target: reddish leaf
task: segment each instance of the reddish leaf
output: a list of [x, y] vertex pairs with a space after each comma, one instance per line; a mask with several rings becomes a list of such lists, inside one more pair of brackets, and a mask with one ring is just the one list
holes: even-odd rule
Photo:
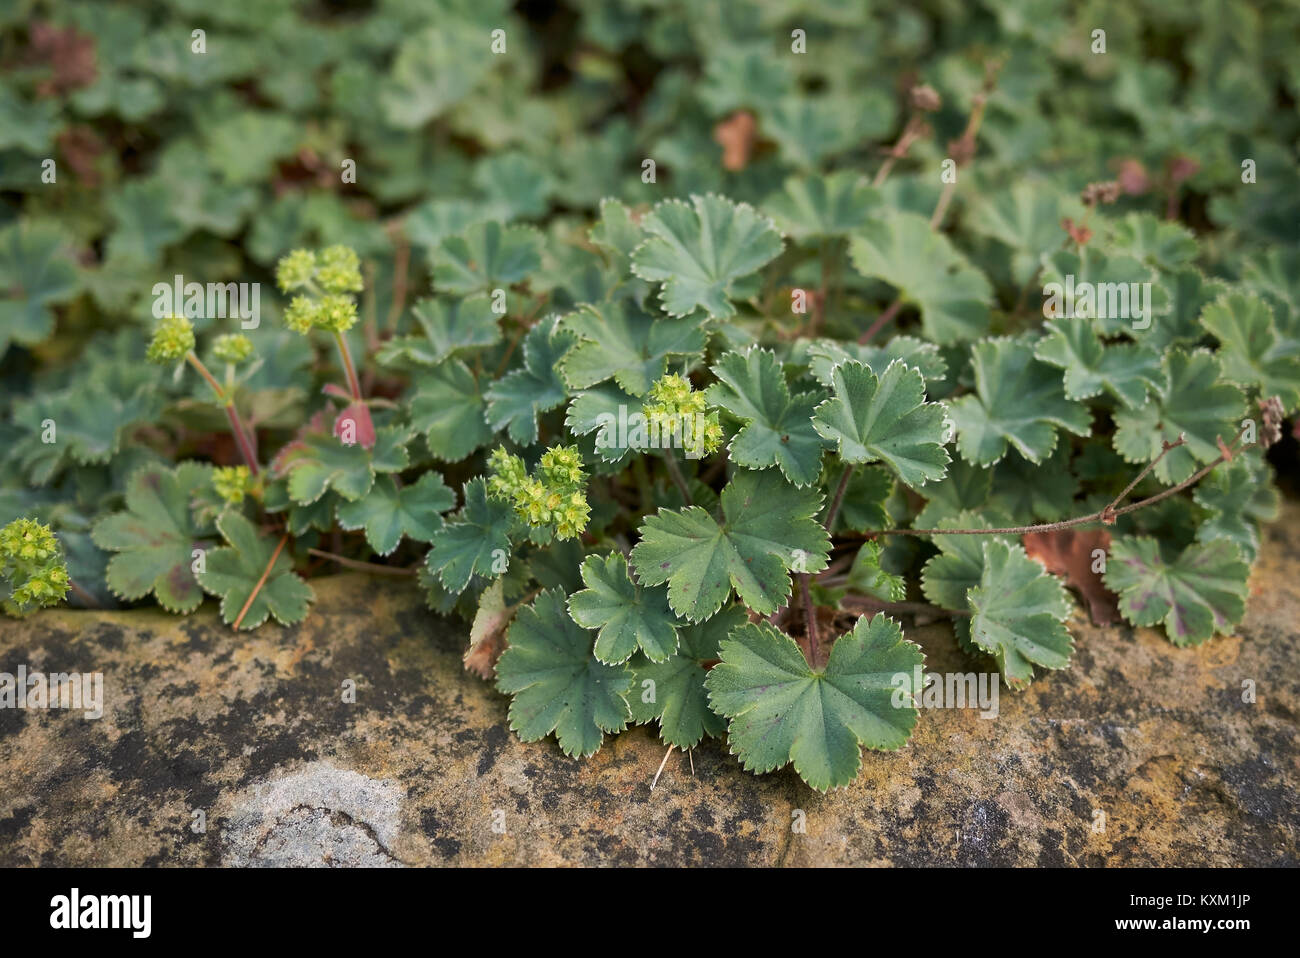
[[1142, 163], [1136, 159], [1126, 159], [1121, 163], [1117, 179], [1124, 193], [1131, 195], [1141, 195], [1150, 189], [1150, 179]]
[[90, 34], [80, 34], [73, 25], [61, 30], [49, 22], [35, 21], [29, 25], [29, 61], [51, 67], [51, 75], [41, 80], [37, 85], [36, 92], [40, 97], [60, 96], [93, 83], [97, 76], [95, 38]]
[[1119, 621], [1117, 596], [1105, 587], [1100, 572], [1094, 572], [1094, 550], [1109, 551], [1110, 533], [1104, 530], [1083, 531], [1071, 529], [1028, 533], [1022, 538], [1026, 552], [1053, 574], [1061, 575], [1087, 602], [1092, 621], [1097, 625], [1108, 625]]
[[1086, 244], [1093, 234], [1091, 229], [1081, 224], [1075, 224], [1071, 218], [1067, 217], [1062, 220], [1062, 227], [1077, 245], [1082, 246]]
[[368, 408], [364, 402], [355, 402], [346, 407], [335, 420], [333, 434], [347, 444], [357, 443], [367, 450], [373, 448], [376, 441], [375, 429]]
[[503, 596], [503, 581], [498, 579], [481, 596], [478, 609], [471, 627], [470, 644], [463, 658], [463, 667], [490, 681], [496, 678], [496, 663], [508, 646], [507, 629], [523, 602], [507, 605]]
[[739, 110], [726, 119], [717, 124], [714, 131], [714, 140], [723, 146], [722, 166], [729, 171], [743, 170], [748, 163], [755, 137], [756, 125], [753, 114], [744, 110]]

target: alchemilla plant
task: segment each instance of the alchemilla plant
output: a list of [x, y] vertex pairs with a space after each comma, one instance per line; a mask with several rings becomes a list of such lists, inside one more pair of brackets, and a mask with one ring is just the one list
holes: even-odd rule
[[[919, 14], [891, 13], [883, 33], [823, 4], [680, 5], [680, 31], [639, 3], [579, 4], [581, 48], [561, 52], [574, 76], [562, 94], [536, 83], [544, 50], [505, 4], [486, 2], [434, 26], [400, 3], [361, 32], [342, 21], [277, 23], [320, 35], [256, 74], [230, 44], [172, 71], [194, 87], [173, 101], [152, 61], [120, 52], [167, 44], [127, 5], [74, 5], [111, 44], [89, 75], [15, 71], [0, 89], [5, 186], [21, 196], [0, 217], [0, 346], [6, 369], [0, 584], [11, 616], [66, 600], [85, 607], [152, 602], [179, 616], [212, 599], [233, 631], [309, 618], [315, 576], [342, 568], [407, 578], [435, 611], [469, 625], [465, 664], [509, 696], [510, 727], [584, 758], [631, 724], [655, 725], [665, 745], [687, 751], [714, 736], [754, 773], [790, 766], [817, 791], [852, 783], [868, 751], [904, 747], [925, 706], [924, 653], [905, 633], [917, 619], [946, 619], [971, 664], [1013, 691], [1071, 665], [1079, 623], [1125, 620], [1187, 648], [1232, 632], [1244, 614], [1261, 528], [1279, 509], [1270, 461], [1300, 404], [1300, 259], [1295, 116], [1274, 112], [1275, 89], [1300, 94], [1300, 79], [1259, 17], [1189, 40], [1184, 73], [1141, 46], [1140, 13], [1127, 12], [1108, 33], [1079, 20], [1042, 30], [982, 9], [927, 51]], [[91, 145], [108, 122], [169, 129], [143, 172], [98, 162]], [[239, 5], [212, 15], [212, 30], [264, 45], [275, 36]], [[267, 277], [267, 317], [234, 281]], [[623, 83], [638, 89], [636, 113], [608, 118]], [[67, 169], [39, 184], [57, 135]], [[876, 57], [857, 49], [864, 34], [895, 38]], [[185, 96], [209, 96], [214, 114], [197, 123]], [[83, 26], [47, 27], [76, 49]], [[30, 40], [35, 25], [0, 23]]]

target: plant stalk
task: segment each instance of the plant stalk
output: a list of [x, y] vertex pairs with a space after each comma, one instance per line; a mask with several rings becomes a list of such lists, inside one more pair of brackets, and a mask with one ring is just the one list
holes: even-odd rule
[[194, 352], [190, 350], [185, 358], [207, 382], [214, 392], [219, 403], [223, 405], [229, 421], [233, 437], [245, 462], [253, 476], [257, 476], [259, 472], [255, 447], [233, 401], [233, 396], [223, 389], [215, 378]]
[[686, 481], [674, 457], [671, 449], [663, 449], [664, 458], [669, 476], [683, 498], [686, 505], [693, 505], [693, 499]]

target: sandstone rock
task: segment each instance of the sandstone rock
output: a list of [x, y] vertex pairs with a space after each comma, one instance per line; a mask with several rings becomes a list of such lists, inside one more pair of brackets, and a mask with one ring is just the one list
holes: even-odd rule
[[[1288, 504], [1285, 520], [1268, 530], [1246, 620], [1235, 635], [1182, 651], [1151, 630], [1091, 627], [1080, 612], [1073, 622], [1078, 648], [1073, 669], [1041, 678], [1024, 694], [1002, 693], [998, 718], [983, 720], [973, 710], [928, 710], [908, 747], [895, 754], [867, 753], [857, 782], [825, 797], [812, 792], [789, 770], [758, 778], [743, 772], [720, 741], [670, 757], [656, 789], [649, 787], [665, 751], [649, 728], [623, 733], [585, 763], [565, 758], [552, 741], [523, 745], [506, 727], [507, 700], [460, 666], [467, 628], [428, 613], [411, 583], [349, 575], [314, 581], [319, 600], [303, 625], [237, 634], [221, 625], [211, 604], [185, 619], [155, 609], [99, 613], [58, 610], [0, 623], [0, 670], [103, 671], [104, 717], [93, 721], [69, 711], [0, 711], [0, 865], [438, 864], [810, 864], [1223, 865], [1296, 863], [1300, 815], [1297, 720], [1300, 715], [1300, 545], [1292, 535], [1300, 507]], [[968, 671], [947, 626], [903, 622], [934, 671]], [[1245, 680], [1256, 683], [1257, 702], [1241, 701]], [[348, 680], [356, 683], [356, 704], [343, 701]]]

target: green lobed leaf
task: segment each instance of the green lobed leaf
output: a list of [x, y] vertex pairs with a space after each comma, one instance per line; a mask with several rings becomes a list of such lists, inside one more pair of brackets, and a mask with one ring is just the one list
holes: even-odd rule
[[798, 571], [813, 573], [824, 568], [828, 560], [829, 538], [814, 517], [821, 506], [821, 495], [813, 489], [797, 489], [771, 470], [762, 472], [738, 471], [721, 493], [722, 524], [697, 505], [675, 510], [662, 510], [646, 518], [641, 528], [641, 541], [632, 549], [631, 562], [641, 583], [649, 585], [669, 584], [669, 603], [676, 614], [694, 623], [714, 616], [734, 588], [747, 606], [765, 616], [776, 610], [790, 594], [791, 586], [787, 573], [798, 563], [804, 567]]
[[505, 572], [510, 559], [511, 549], [509, 534], [514, 522], [514, 512], [509, 503], [489, 498], [483, 478], [475, 478], [466, 483], [463, 491], [464, 504], [455, 517], [430, 537], [431, 548], [426, 558], [426, 565], [449, 591], [458, 594], [464, 591], [474, 576], [491, 579]]
[[534, 228], [522, 226], [503, 226], [495, 221], [471, 223], [461, 234], [444, 238], [432, 254], [433, 282], [437, 291], [455, 294], [466, 294], [508, 287], [521, 281], [541, 266], [542, 235]]
[[1105, 390], [1129, 407], [1140, 407], [1146, 400], [1149, 388], [1158, 388], [1161, 379], [1159, 358], [1153, 350], [1134, 344], [1103, 345], [1087, 319], [1076, 317], [1056, 320], [1045, 325], [1046, 334], [1035, 347], [1035, 358], [1064, 370], [1065, 396], [1072, 401], [1093, 398]]
[[978, 585], [968, 589], [967, 600], [972, 614], [970, 636], [975, 645], [993, 655], [1008, 687], [1021, 687], [1033, 679], [1035, 666], [1050, 669], [1066, 668], [1073, 652], [1072, 640], [1062, 621], [1070, 614], [1071, 602], [1063, 584], [1027, 555], [1021, 546], [992, 539], [982, 542], [982, 569]]
[[707, 402], [725, 410], [744, 424], [727, 446], [731, 460], [744, 468], [763, 469], [776, 465], [787, 479], [797, 486], [809, 486], [819, 478], [824, 444], [814, 428], [812, 415], [821, 397], [812, 391], [791, 395], [781, 363], [771, 351], [752, 347], [743, 352], [728, 352], [711, 368], [719, 381], [707, 389]]
[[51, 224], [35, 221], [12, 224], [0, 230], [0, 359], [12, 343], [29, 346], [42, 342], [53, 330], [52, 305], [65, 302], [75, 295], [79, 286], [76, 266], [66, 252], [67, 239], [59, 228]]
[[1187, 444], [1172, 449], [1161, 458], [1154, 468], [1155, 477], [1166, 483], [1179, 483], [1194, 473], [1198, 463], [1208, 463], [1219, 456], [1218, 439], [1228, 444], [1236, 436], [1244, 409], [1243, 397], [1236, 387], [1221, 381], [1219, 359], [1204, 349], [1191, 352], [1173, 350], [1165, 354], [1162, 364], [1162, 384], [1142, 407], [1117, 411], [1114, 417], [1116, 428], [1113, 438], [1114, 449], [1129, 463], [1146, 463], [1160, 456], [1164, 442], [1174, 442], [1183, 434]]
[[196, 549], [206, 550], [211, 529], [194, 521], [190, 504], [198, 492], [212, 483], [212, 467], [194, 462], [185, 462], [171, 470], [160, 464], [146, 465], [132, 474], [127, 484], [124, 511], [107, 514], [96, 521], [90, 532], [94, 543], [100, 548], [114, 553], [106, 568], [106, 583], [115, 596], [127, 600], [138, 600], [152, 593], [163, 608], [176, 613], [189, 613], [198, 607], [204, 597], [193, 570]]
[[639, 725], [658, 720], [661, 740], [682, 749], [694, 748], [705, 736], [718, 737], [725, 731], [726, 722], [709, 707], [705, 682], [709, 669], [719, 660], [721, 640], [749, 619], [743, 605], [735, 604], [724, 609], [704, 623], [679, 627], [680, 643], [676, 652], [659, 664], [639, 653], [629, 662], [635, 676], [632, 691], [628, 699], [634, 721]]
[[[1081, 251], [1062, 250], [1043, 258], [1044, 313], [1050, 318], [1082, 317], [1089, 320], [1098, 334], [1104, 336], [1129, 334], [1142, 343], [1145, 330], [1160, 324], [1170, 307], [1168, 296], [1153, 269], [1130, 255], [1108, 255], [1090, 244]], [[1143, 315], [1139, 318], [1138, 302], [1143, 305]], [[1073, 290], [1073, 302], [1068, 295]]]
[[1201, 316], [1201, 323], [1221, 344], [1216, 356], [1221, 361], [1224, 378], [1233, 383], [1257, 389], [1262, 397], [1279, 396], [1286, 412], [1300, 408], [1300, 316], [1295, 316], [1284, 329], [1280, 328], [1269, 305], [1262, 297], [1253, 294], [1229, 293], [1206, 306]]
[[850, 240], [850, 258], [855, 268], [865, 276], [881, 280], [895, 287], [903, 302], [917, 307], [921, 314], [922, 327], [927, 338], [942, 343], [975, 339], [988, 332], [990, 318], [989, 307], [993, 290], [984, 275], [964, 258], [944, 235], [933, 230], [925, 218], [913, 213], [897, 212], [885, 217], [872, 220]]
[[764, 205], [780, 226], [796, 239], [845, 236], [862, 227], [880, 201], [879, 194], [864, 176], [847, 170], [829, 174], [787, 178], [783, 191], [768, 199]]
[[1054, 450], [1057, 442], [1056, 428], [1062, 428], [1080, 436], [1089, 435], [1091, 418], [1086, 408], [1066, 398], [1059, 372], [1036, 358], [1026, 340], [1001, 338], [976, 343], [972, 350], [977, 392], [949, 402], [949, 414], [956, 428], [958, 452], [970, 463], [987, 466], [997, 463], [1012, 446], [1031, 462], [1039, 463]]
[[445, 485], [439, 473], [428, 471], [415, 483], [399, 488], [391, 475], [379, 476], [365, 498], [338, 505], [337, 516], [340, 526], [347, 530], [364, 529], [367, 542], [375, 553], [384, 556], [391, 554], [404, 536], [427, 543], [443, 526], [442, 513], [455, 506], [455, 494]]
[[885, 462], [907, 486], [915, 487], [943, 478], [950, 458], [944, 447], [949, 426], [943, 405], [925, 402], [925, 383], [920, 371], [896, 359], [879, 377], [865, 364], [850, 360], [832, 368], [832, 396], [816, 407], [812, 424], [818, 434], [835, 444], [841, 460], [847, 463]]
[[384, 343], [376, 356], [380, 363], [390, 364], [399, 359], [426, 366], [436, 366], [457, 353], [495, 345], [501, 337], [498, 315], [493, 311], [491, 297], [485, 293], [457, 300], [423, 299], [412, 308], [412, 314], [421, 328], [423, 334], [392, 338]]
[[809, 369], [815, 379], [828, 388], [833, 384], [832, 371], [834, 366], [846, 360], [856, 360], [875, 370], [887, 368], [894, 360], [899, 359], [918, 369], [927, 381], [941, 381], [947, 374], [947, 365], [937, 345], [911, 336], [898, 335], [882, 346], [825, 340], [814, 341], [808, 345]]
[[459, 462], [476, 450], [491, 441], [494, 434], [486, 419], [487, 406], [474, 373], [461, 360], [450, 360], [431, 372], [417, 377], [413, 383], [414, 391], [409, 401], [411, 427], [424, 434], [431, 454], [437, 459], [447, 462]]
[[1163, 621], [1167, 636], [1176, 646], [1197, 646], [1218, 633], [1227, 633], [1244, 615], [1248, 586], [1249, 568], [1236, 545], [1227, 538], [1190, 545], [1175, 557], [1167, 558], [1158, 541], [1149, 537], [1121, 537], [1113, 540], [1104, 579], [1108, 588], [1119, 594], [1119, 610], [1131, 624], [1148, 627]]
[[409, 434], [404, 427], [389, 427], [377, 430], [375, 448], [368, 450], [359, 443], [345, 443], [338, 437], [324, 430], [324, 418], [318, 415], [300, 436], [283, 447], [272, 464], [272, 473], [276, 478], [288, 478], [288, 495], [298, 505], [310, 505], [332, 490], [348, 501], [361, 500], [371, 489], [377, 473], [401, 471], [409, 461], [405, 446]]
[[558, 328], [555, 320], [546, 320], [535, 325], [523, 339], [523, 367], [507, 374], [493, 384], [484, 394], [487, 401], [486, 418], [493, 429], [506, 429], [511, 439], [522, 445], [532, 445], [538, 438], [537, 415], [561, 405], [567, 397], [567, 389], [559, 370], [563, 356], [572, 344], [572, 336], [566, 331]]
[[1234, 542], [1248, 561], [1253, 562], [1257, 557], [1260, 545], [1259, 524], [1276, 520], [1279, 514], [1281, 496], [1273, 482], [1271, 470], [1264, 460], [1248, 455], [1242, 455], [1218, 467], [1196, 485], [1193, 491], [1193, 500], [1210, 514], [1197, 529], [1196, 538], [1200, 543], [1224, 539]]
[[791, 763], [807, 785], [821, 792], [851, 783], [861, 767], [861, 747], [890, 750], [903, 746], [920, 716], [913, 697], [913, 671], [924, 663], [920, 647], [903, 639], [900, 625], [881, 614], [869, 620], [860, 618], [852, 631], [837, 638], [824, 669], [812, 669], [793, 640], [767, 623], [742, 625], [721, 642], [720, 662], [705, 679], [711, 708], [728, 718], [729, 747], [749, 772], [764, 773]]
[[674, 199], [662, 201], [642, 219], [642, 227], [648, 235], [632, 254], [632, 272], [643, 280], [664, 284], [660, 296], [664, 310], [672, 317], [686, 316], [702, 309], [711, 317], [730, 317], [736, 312], [729, 298], [732, 283], [758, 270], [781, 253], [784, 243], [775, 225], [747, 204], [739, 204], [714, 194], [692, 196], [690, 204]]
[[525, 742], [538, 740], [554, 732], [564, 754], [575, 757], [588, 757], [600, 749], [605, 732], [620, 732], [632, 717], [626, 698], [632, 684], [632, 673], [626, 665], [607, 665], [594, 658], [592, 634], [573, 621], [566, 612], [564, 590], [554, 589], [542, 592], [532, 603], [519, 609], [508, 631], [509, 646], [497, 662], [497, 688], [513, 696], [508, 715], [510, 726]]
[[639, 650], [652, 662], [663, 662], [676, 651], [678, 643], [677, 621], [670, 608], [665, 590], [637, 585], [629, 576], [626, 559], [621, 552], [613, 552], [608, 557], [589, 556], [582, 562], [581, 573], [586, 588], [569, 596], [568, 609], [573, 620], [585, 628], [598, 630], [593, 654], [599, 661], [609, 664], [622, 664]]
[[655, 381], [665, 373], [670, 357], [697, 355], [705, 349], [706, 337], [699, 324], [690, 319], [666, 319], [653, 317], [626, 300], [597, 304], [585, 304], [559, 320], [559, 328], [573, 334], [577, 342], [561, 359], [558, 369], [561, 377], [570, 389], [585, 389], [613, 378], [622, 389], [636, 396], [645, 395]]
[[221, 615], [226, 624], [233, 625], [253, 595], [239, 627], [243, 629], [254, 629], [272, 616], [284, 626], [300, 622], [306, 617], [308, 604], [314, 599], [314, 591], [293, 570], [293, 563], [288, 551], [282, 548], [276, 555], [277, 542], [260, 535], [254, 525], [240, 513], [228, 510], [216, 519], [216, 526], [228, 544], [207, 552], [205, 570], [197, 574], [198, 582], [205, 592], [220, 598]]

